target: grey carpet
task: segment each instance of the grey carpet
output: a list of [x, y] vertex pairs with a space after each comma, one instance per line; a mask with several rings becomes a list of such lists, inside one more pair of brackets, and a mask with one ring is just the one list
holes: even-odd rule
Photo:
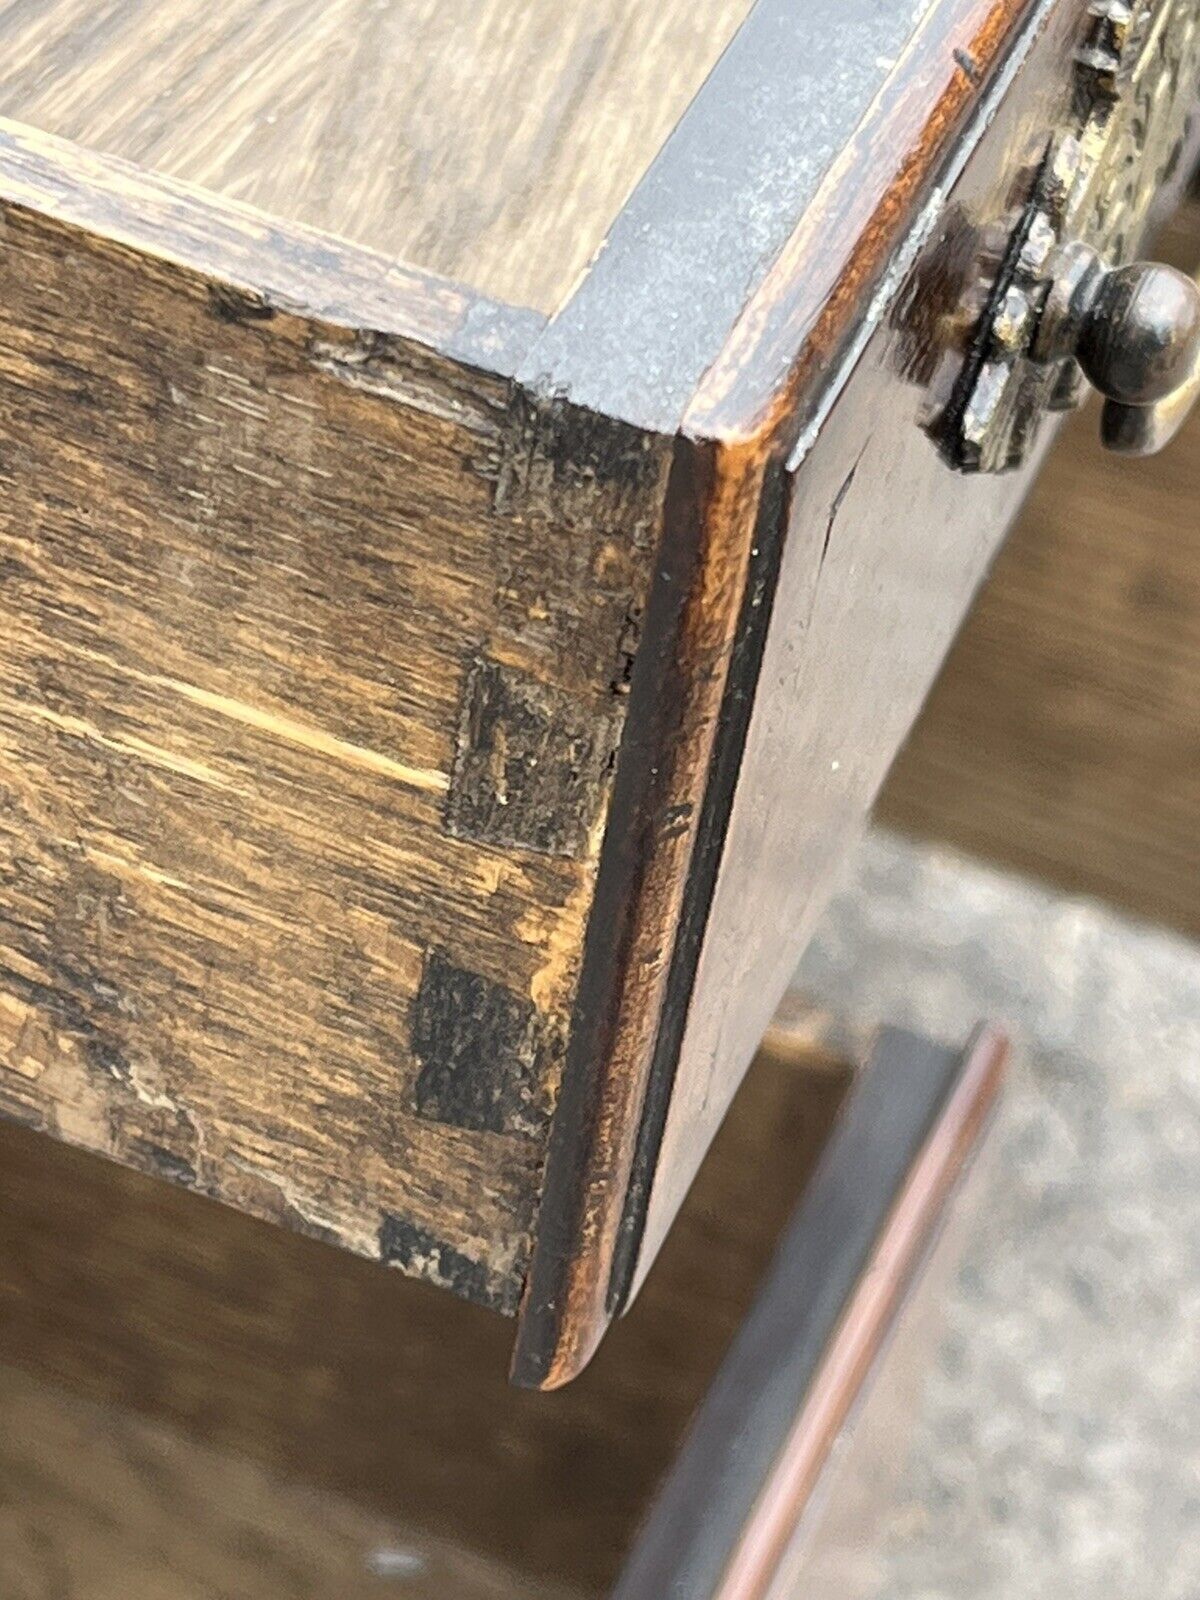
[[800, 986], [853, 1021], [883, 1018], [956, 1041], [983, 1015], [1009, 1021], [1019, 1041], [1012, 1079], [994, 1137], [1000, 1142], [985, 1209], [950, 1297], [942, 1342], [930, 1370], [900, 1494], [872, 1532], [883, 1559], [876, 1592], [893, 1600], [1196, 1600], [1200, 1597], [1200, 947], [1088, 903], [1071, 901], [955, 856], [876, 833], [861, 850], [853, 874], [801, 968]]

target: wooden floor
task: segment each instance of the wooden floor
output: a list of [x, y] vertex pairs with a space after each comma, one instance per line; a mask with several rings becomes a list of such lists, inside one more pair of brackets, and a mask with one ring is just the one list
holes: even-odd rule
[[[643, 1293], [579, 1381], [557, 1394], [522, 1393], [506, 1383], [512, 1326], [503, 1318], [355, 1257], [0, 1120], [0, 1600], [369, 1600], [389, 1592], [431, 1600], [537, 1600], [572, 1593], [593, 1600], [609, 1592], [626, 1550], [735, 1331], [832, 1124], [849, 1079], [837, 1059], [777, 1038], [762, 1052]], [[384, 1581], [390, 1551], [416, 1555], [411, 1574]]]
[[[1163, 456], [1143, 462], [1107, 456], [1098, 446], [1096, 409], [1071, 420], [965, 628], [880, 802], [881, 819], [910, 833], [935, 838], [1200, 936], [1200, 411]], [[1162, 245], [1165, 256], [1191, 271], [1200, 257], [1200, 204], [1194, 200]]]
[[397, 1595], [418, 1600], [557, 1600], [567, 1592], [515, 1577], [504, 1568], [340, 1499], [281, 1479], [248, 1460], [201, 1446], [177, 1431], [150, 1422], [132, 1412], [88, 1403], [10, 1368], [0, 1367], [0, 1591], [6, 1600], [378, 1600]]

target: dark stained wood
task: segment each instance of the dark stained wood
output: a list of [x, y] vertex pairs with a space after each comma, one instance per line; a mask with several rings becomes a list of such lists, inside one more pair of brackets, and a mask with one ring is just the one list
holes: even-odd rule
[[[183, 1595], [221, 1571], [231, 1587], [283, 1555], [303, 1508], [294, 1484], [319, 1494], [288, 1569], [311, 1570], [314, 1593], [341, 1575], [369, 1529], [433, 1553], [438, 1575], [455, 1549], [485, 1596], [487, 1575], [503, 1570], [521, 1597], [543, 1582], [593, 1596], [606, 1592], [686, 1425], [733, 1337], [846, 1093], [848, 1071], [799, 1024], [754, 1070], [639, 1305], [618, 1325], [581, 1381], [556, 1396], [516, 1392], [503, 1379], [509, 1327], [486, 1312], [344, 1254], [14, 1127], [0, 1127], [0, 1396], [6, 1409], [0, 1436], [0, 1485], [50, 1470], [57, 1488], [19, 1492], [3, 1527], [39, 1527], [75, 1571], [84, 1556], [146, 1563], [154, 1544]], [[108, 1409], [104, 1417], [69, 1410], [57, 1421], [48, 1399], [3, 1374], [8, 1366]], [[14, 1552], [25, 1548], [0, 1539], [0, 1575]], [[221, 1568], [222, 1525], [238, 1536]], [[149, 1472], [158, 1479], [157, 1511], [146, 1505]], [[200, 1525], [171, 1532], [188, 1507]], [[159, 1427], [175, 1429], [179, 1445], [160, 1443]], [[50, 1499], [70, 1490], [53, 1524]], [[261, 1529], [263, 1542], [248, 1546], [246, 1528]], [[83, 1586], [79, 1600], [109, 1600]]]
[[4, 561], [0, 854], [0, 1109], [15, 1119], [513, 1311], [520, 1293], [624, 712], [628, 619], [643, 608], [667, 462], [656, 440], [621, 425], [522, 403], [502, 371], [529, 322], [368, 254], [239, 210], [11, 126], [0, 138], [0, 199], [5, 237], [1, 338], [0, 555]]
[[[1200, 937], [1200, 433], [1200, 413], [1160, 459], [1133, 462], [1102, 451], [1094, 408], [1068, 422], [881, 795], [880, 815], [890, 825], [940, 839], [1072, 889], [1107, 898], [1139, 914]], [[1189, 272], [1200, 258], [1200, 206], [1193, 200], [1154, 251]]]
[[559, 0], [411, 0], [383, 5], [357, 0], [9, 0], [0, 10], [0, 112], [89, 147], [216, 190], [271, 215], [319, 227], [520, 304], [554, 310], [603, 240], [606, 229], [749, 8], [750, 0], [672, 0], [650, 7], [627, 0], [563, 6]]
[[759, 0], [658, 159], [614, 222], [605, 249], [523, 369], [531, 384], [547, 374], [580, 404], [669, 432], [689, 416], [692, 436], [745, 441], [762, 425], [762, 408], [795, 401], [787, 376], [812, 377], [814, 319], [829, 311], [842, 330], [865, 310], [871, 277], [883, 272], [909, 221], [913, 198], [981, 98], [1020, 22], [1062, 0], [935, 0], [923, 7], [900, 0]]
[[[514, 1363], [516, 1381], [554, 1386], [577, 1374], [630, 1286], [706, 917], [777, 580], [788, 496], [785, 464], [807, 412], [829, 388], [831, 354], [863, 327], [864, 308], [945, 160], [973, 143], [964, 133], [1024, 15], [1048, 9], [1022, 3], [959, 4], [933, 6], [917, 29], [905, 8], [851, 8], [819, 53], [810, 48], [818, 18], [781, 3], [760, 5], [623, 213], [592, 273], [521, 362], [522, 382], [668, 431], [681, 426], [664, 521], [665, 561], [698, 539], [688, 590], [675, 577], [666, 601], [676, 631], [664, 666], [648, 651], [634, 663], [632, 695], [658, 708], [663, 736], [630, 745], [646, 775], [617, 788], [597, 901], [617, 907], [616, 928], [605, 918], [585, 958], [583, 993], [596, 1044], [568, 1059], [563, 1101], [549, 1149], [544, 1210]], [[681, 1076], [705, 1102], [702, 1128], [685, 1158], [674, 1159], [644, 1261], [649, 1261], [751, 1053], [707, 1056]], [[797, 313], [790, 361], [781, 363], [774, 319], [752, 296], [756, 281], [774, 308], [807, 305], [818, 241], [830, 312], [815, 335]], [[774, 919], [759, 924], [749, 947], [769, 942], [779, 963], [795, 962], [803, 930]], [[747, 381], [730, 398], [694, 390], [709, 367], [718, 372], [725, 342]], [[773, 131], [769, 146], [780, 168], [767, 179], [755, 137], [795, 95], [806, 109]], [[763, 1026], [783, 991], [782, 983], [747, 997]], [[1017, 158], [994, 142], [988, 162], [1010, 184]], [[958, 613], [939, 620], [929, 674], [956, 627]], [[795, 852], [783, 850], [762, 871], [787, 883]], [[831, 105], [830, 71], [848, 72], [854, 91]], [[863, 152], [876, 152], [877, 181], [862, 190]], [[968, 561], [957, 599], [960, 608], [981, 569]], [[974, 49], [975, 72], [965, 72], [953, 49]], [[915, 712], [918, 696], [897, 707], [902, 728]], [[630, 717], [631, 729], [654, 729], [649, 716]], [[727, 989], [716, 1004], [737, 1007], [738, 995]], [[862, 118], [848, 157], [841, 147]]]
[[577, 1376], [594, 1352], [612, 1316], [611, 1273], [639, 1136], [649, 1070], [667, 998], [674, 936], [683, 908], [700, 802], [711, 758], [752, 544], [744, 519], [754, 513], [757, 483], [729, 486], [714, 475], [710, 453], [681, 441], [676, 449], [664, 517], [663, 549], [632, 676], [629, 719], [581, 977], [581, 1001], [568, 1056], [561, 1103], [549, 1144], [540, 1225], [513, 1362], [514, 1381], [552, 1389]]
[[614, 1600], [764, 1600], [841, 1431], [923, 1259], [956, 1184], [986, 1125], [1001, 1079], [1007, 1047], [999, 1033], [985, 1029], [965, 1054], [939, 1049], [911, 1035], [885, 1030], [774, 1262], [756, 1305], [721, 1368], [616, 1589]]
[[[920, 429], [932, 354], [958, 333], [977, 234], [1020, 190], [1061, 107], [1084, 0], [761, 1], [610, 231], [607, 226], [744, 10], [739, 0], [648, 8], [613, 0], [547, 27], [544, 7], [386, 7], [371, 16], [294, 0], [163, 6], [135, 22], [126, 0], [80, 9], [15, 0], [0, 9], [0, 101], [96, 147], [0, 127], [5, 296], [0, 312], [0, 554], [6, 575], [0, 720], [7, 808], [0, 830], [0, 1106], [10, 1116], [522, 1316], [513, 1368], [518, 1382], [551, 1387], [577, 1374], [655, 1253], [781, 993], [823, 897], [1025, 485], [950, 481]], [[401, 228], [416, 257], [550, 307], [605, 232], [608, 244], [550, 324], [287, 218], [295, 214], [374, 240], [374, 217]], [[235, 190], [262, 210], [127, 165], [99, 148]], [[524, 69], [535, 52], [547, 63], [541, 93]], [[405, 138], [404, 110], [438, 124]]]
[[[396, 277], [383, 260], [15, 128], [8, 137], [13, 226], [80, 241], [97, 281], [74, 282], [76, 252], [65, 252], [65, 295], [101, 304], [114, 318], [73, 364], [89, 376], [116, 337], [161, 323], [173, 331], [155, 366], [145, 341], [129, 364], [163, 374], [170, 405], [215, 323], [227, 365], [205, 378], [221, 411], [251, 401], [233, 434], [202, 410], [169, 448], [185, 469], [183, 514], [148, 497], [149, 518], [189, 522], [213, 472], [237, 475], [235, 584], [200, 607], [171, 574], [176, 532], [149, 546], [156, 582], [147, 600], [129, 580], [105, 587], [138, 613], [137, 705], [125, 706], [126, 683], [81, 676], [55, 688], [53, 772], [21, 767], [58, 782], [61, 813], [35, 819], [58, 850], [52, 871], [82, 909], [79, 930], [39, 901], [32, 922], [67, 930], [71, 1028], [90, 1042], [86, 1069], [41, 1083], [20, 1072], [16, 1109], [54, 1130], [512, 1310], [522, 1284], [550, 1123], [538, 1269], [530, 1283], [517, 1372], [526, 1381], [559, 1382], [586, 1361], [612, 1309], [610, 1274], [697, 826], [740, 617], [772, 559], [754, 541], [779, 526], [782, 467], [761, 437], [748, 450], [679, 440], [598, 416], [560, 399], [551, 339], [444, 284], [398, 274], [408, 325], [391, 331], [382, 315]], [[186, 966], [170, 909], [128, 920], [117, 974], [107, 971], [110, 913], [106, 874], [146, 848], [139, 812], [88, 863], [101, 877], [82, 902], [62, 860], [70, 797], [92, 793], [111, 754], [146, 765], [170, 693], [185, 703], [168, 769], [151, 796], [154, 892], [169, 899], [224, 838], [248, 832], [242, 816], [175, 792], [215, 771], [232, 721], [240, 741], [238, 779], [274, 790], [275, 813], [248, 843], [258, 869], [251, 898], [278, 893], [266, 966], [218, 916], [212, 969]], [[416, 418], [395, 459], [422, 464], [397, 515], [412, 525], [408, 570], [431, 539], [445, 560], [404, 588], [404, 612], [367, 590], [305, 520], [309, 566], [295, 567], [275, 470], [309, 441], [290, 421], [252, 413], [290, 359], [300, 376], [386, 426]], [[354, 749], [364, 792], [336, 790], [337, 843], [307, 814], [304, 855], [296, 856], [292, 770], [272, 772], [279, 745], [299, 745], [325, 776]], [[124, 437], [148, 405], [135, 389], [134, 409], [107, 408], [98, 459], [128, 468]], [[10, 312], [29, 348], [58, 326], [23, 281]], [[76, 620], [89, 673], [125, 624], [105, 612]], [[367, 908], [343, 906], [342, 850], [372, 855]], [[255, 1027], [190, 1070], [214, 1011], [243, 1032], [251, 1008]], [[31, 1007], [59, 1005], [42, 941], [15, 1030]], [[331, 862], [338, 888], [299, 941], [282, 910], [324, 893]], [[381, 799], [404, 770], [428, 796], [399, 815]], [[89, 548], [89, 585], [104, 584], [111, 540], [103, 528]], [[96, 731], [102, 756], [63, 777], [63, 757]], [[391, 649], [359, 663], [336, 630], [346, 624], [364, 655], [381, 626]], [[72, 458], [91, 462], [101, 438], [82, 415]], [[278, 1060], [288, 1020], [299, 1014], [316, 1027]], [[274, 526], [286, 534], [287, 556], [255, 566]], [[462, 899], [486, 900], [478, 949]], [[134, 42], [120, 14], [94, 43]], [[135, 728], [96, 727], [95, 699]], [[314, 583], [324, 649], [308, 650]], [[373, 946], [386, 937], [390, 964], [384, 993]], [[134, 486], [165, 452], [154, 434]], [[806, 203], [800, 193], [783, 199], [789, 227]], [[46, 605], [38, 648], [54, 655]], [[157, 660], [168, 614], [176, 637]], [[514, 361], [536, 377], [510, 385]], [[333, 1075], [303, 1070], [315, 1056]]]
[[[989, 110], [1012, 96], [1019, 105], [1018, 121], [1039, 126], [1032, 140], [1043, 137], [1069, 96], [1071, 46], [1079, 39], [1081, 11], [1075, 0], [962, 0], [927, 7], [861, 122], [836, 153], [811, 200], [747, 302], [689, 402], [684, 425], [689, 432], [747, 434], [782, 421], [792, 443], [828, 400], [827, 367], [844, 355], [851, 340], [861, 348], [884, 309], [870, 300], [890, 271], [889, 298], [897, 292], [914, 228], [937, 225], [921, 213], [935, 179], [951, 184], [986, 128]], [[1026, 151], [1006, 150], [994, 136], [990, 142], [997, 194], [1019, 182]], [[1031, 50], [1037, 54], [1036, 87], [1017, 75]]]

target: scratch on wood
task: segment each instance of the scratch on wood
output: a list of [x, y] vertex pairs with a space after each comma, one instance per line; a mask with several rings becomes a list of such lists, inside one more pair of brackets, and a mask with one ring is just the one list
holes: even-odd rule
[[473, 385], [458, 379], [429, 359], [425, 353], [401, 340], [362, 328], [343, 341], [313, 339], [309, 353], [314, 368], [359, 391], [391, 399], [432, 417], [465, 426], [475, 433], [498, 439], [508, 390], [494, 379], [490, 385], [481, 375]]
[[162, 748], [131, 734], [119, 738], [105, 734], [84, 719], [73, 715], [59, 713], [46, 706], [31, 703], [17, 704], [3, 700], [4, 709], [11, 715], [24, 715], [53, 727], [69, 736], [82, 739], [119, 754], [137, 757], [153, 765], [216, 788], [235, 789], [235, 785], [221, 774], [197, 761]]
[[841, 484], [833, 500], [827, 520], [825, 532], [818, 568], [818, 574], [824, 565], [830, 546], [834, 527], [841, 509], [853, 485], [862, 456], [865, 451], [865, 447]]
[[464, 1297], [509, 1313], [515, 1312], [517, 1300], [516, 1286], [508, 1284], [497, 1285], [486, 1265], [441, 1241], [432, 1233], [394, 1214], [385, 1213], [379, 1233], [379, 1256], [382, 1261], [447, 1288]]
[[280, 1171], [266, 1172], [232, 1151], [227, 1158], [229, 1166], [244, 1180], [259, 1190], [258, 1213], [273, 1215], [275, 1220], [307, 1236], [334, 1245], [344, 1243], [345, 1229], [338, 1227], [333, 1219], [320, 1216], [308, 1196], [302, 1196]]
[[166, 888], [189, 894], [195, 893], [195, 885], [164, 872], [141, 860], [128, 861], [94, 846], [87, 846], [85, 851], [89, 859], [105, 869], [121, 875], [129, 874], [144, 879], [157, 887]]
[[381, 752], [351, 743], [308, 723], [254, 706], [245, 701], [212, 692], [176, 679], [127, 669], [130, 676], [150, 686], [174, 693], [205, 709], [268, 735], [297, 745], [314, 753], [331, 758], [427, 792], [445, 793], [449, 787], [449, 778], [442, 772], [413, 767]]
[[230, 284], [212, 283], [209, 287], [209, 299], [213, 314], [224, 323], [242, 324], [269, 321], [275, 317], [277, 311], [262, 294], [236, 288]]

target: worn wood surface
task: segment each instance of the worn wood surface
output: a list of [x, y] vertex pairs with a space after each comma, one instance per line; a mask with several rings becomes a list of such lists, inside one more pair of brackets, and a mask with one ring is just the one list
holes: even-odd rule
[[[126, 344], [127, 383], [95, 429], [82, 408], [53, 454], [68, 510], [40, 541], [74, 538], [81, 468], [116, 467], [116, 506], [135, 505], [135, 550], [96, 526], [71, 558], [116, 617], [74, 591], [25, 601], [12, 650], [22, 672], [51, 659], [54, 702], [39, 680], [33, 722], [57, 741], [42, 766], [16, 741], [21, 770], [51, 780], [41, 813], [27, 795], [19, 832], [54, 841], [38, 876], [14, 871], [14, 926], [36, 930], [15, 1011], [11, 1101], [19, 1115], [240, 1204], [318, 1231], [511, 1310], [521, 1289], [550, 1118], [566, 1073], [546, 1179], [539, 1255], [517, 1372], [529, 1382], [561, 1381], [586, 1359], [616, 1302], [609, 1283], [661, 1010], [740, 616], [767, 579], [781, 525], [777, 418], [744, 449], [667, 438], [598, 420], [559, 400], [552, 330], [517, 357], [529, 400], [503, 381], [519, 345], [495, 307], [463, 306], [455, 329], [504, 352], [482, 356], [434, 335], [443, 352], [498, 368], [498, 382], [376, 336], [387, 270], [374, 258], [53, 145], [9, 134], [12, 230], [30, 257], [85, 228], [51, 287], [39, 269], [13, 288], [14, 370], [38, 366], [47, 331], [73, 340], [72, 375], [102, 373], [112, 343]], [[304, 379], [359, 406], [321, 470], [353, 483], [350, 439], [374, 462], [372, 427], [416, 417], [393, 457], [409, 499], [377, 509], [378, 480], [362, 482], [358, 515], [397, 521], [404, 604], [365, 579], [353, 540], [322, 526], [308, 434], [276, 408], [296, 364]], [[950, 141], [987, 77], [948, 58], [942, 30], [922, 31], [938, 114], [929, 149]], [[265, 933], [232, 938], [226, 904], [197, 939], [171, 905], [217, 863], [215, 889], [269, 908]], [[113, 747], [155, 786], [126, 816], [128, 785], [112, 783], [81, 890], [71, 807], [105, 783]], [[46, 400], [17, 411], [23, 493], [40, 474]], [[193, 527], [217, 489], [222, 503], [194, 553], [206, 584], [216, 547], [235, 569], [203, 589], [173, 526]], [[887, 128], [921, 126], [931, 84], [903, 61], [903, 117], [884, 107]], [[94, 350], [60, 311], [55, 295], [105, 307]], [[296, 747], [322, 770], [311, 813], [295, 822]], [[239, 784], [275, 807], [242, 856], [226, 859], [248, 832]], [[881, 45], [856, 93], [865, 109], [895, 64]], [[775, 191], [780, 241], [813, 196]], [[106, 13], [94, 40], [137, 47], [123, 16]], [[75, 658], [60, 668], [52, 612], [66, 606]], [[456, 293], [441, 284], [411, 286], [415, 317]], [[871, 236], [880, 273], [901, 234], [897, 219]], [[1015, 7], [988, 8], [987, 48], [997, 48]], [[109, 882], [114, 871], [139, 880], [132, 915]], [[783, 82], [765, 31], [748, 56]], [[346, 257], [356, 291], [324, 310]], [[899, 4], [885, 18], [902, 46], [913, 20]], [[195, 361], [214, 322], [222, 361]], [[132, 662], [122, 661], [126, 609], [137, 621]], [[937, 12], [955, 30], [975, 23], [947, 1]], [[738, 97], [704, 136], [721, 145]], [[612, 765], [628, 706], [631, 731], [613, 783]], [[283, 294], [256, 282], [288, 262]], [[790, 46], [822, 74], [802, 29]], [[618, 280], [646, 276], [615, 249]], [[862, 232], [857, 212], [840, 237], [848, 252]], [[171, 328], [164, 350], [151, 350], [146, 329]], [[692, 168], [686, 149], [666, 162], [676, 176]], [[286, 473], [299, 469], [305, 489], [293, 504]], [[88, 384], [76, 381], [65, 397], [86, 407]], [[414, 571], [431, 538], [442, 559]], [[352, 748], [355, 783], [335, 788]], [[258, 563], [276, 532], [287, 552]], [[859, 61], [846, 36], [835, 59]]]
[[[0, 1128], [0, 1360], [88, 1400], [167, 1423], [210, 1451], [251, 1459], [276, 1478], [342, 1497], [360, 1507], [357, 1521], [317, 1505], [313, 1528], [330, 1534], [327, 1571], [343, 1572], [368, 1515], [398, 1521], [408, 1540], [452, 1542], [479, 1562], [522, 1575], [514, 1593], [528, 1595], [535, 1580], [567, 1584], [585, 1594], [605, 1594], [688, 1421], [732, 1339], [846, 1090], [847, 1071], [837, 1058], [793, 1045], [759, 1061], [645, 1293], [579, 1382], [557, 1396], [520, 1393], [504, 1382], [508, 1327], [490, 1314], [331, 1249], [11, 1126]], [[139, 1532], [150, 1466], [131, 1484], [130, 1460], [172, 1462], [128, 1424], [103, 1423], [78, 1463], [61, 1460], [53, 1439], [13, 1437], [13, 1423], [40, 1427], [34, 1410], [7, 1411], [0, 1435], [0, 1483], [48, 1468], [69, 1496], [55, 1527], [49, 1517], [50, 1489], [26, 1508], [28, 1522], [46, 1532], [48, 1548], [141, 1552], [172, 1513], [167, 1505]], [[173, 1482], [215, 1536], [219, 1517], [242, 1510], [241, 1528], [268, 1513], [266, 1562], [300, 1503], [255, 1475], [200, 1461], [193, 1477], [162, 1478], [163, 1499]], [[173, 1573], [180, 1581], [217, 1570], [218, 1555], [194, 1548], [189, 1534]], [[87, 1465], [111, 1461], [110, 1484], [79, 1481]], [[24, 1392], [0, 1376], [0, 1404]], [[65, 1448], [82, 1438], [82, 1424], [68, 1423]], [[306, 1535], [295, 1555], [299, 1565], [311, 1547]], [[82, 1587], [79, 1600], [108, 1600]]]
[[[1077, 0], [841, 0], [808, 7], [763, 0], [621, 216], [595, 269], [548, 328], [373, 251], [267, 217], [276, 181], [302, 217], [372, 240], [320, 206], [405, 220], [419, 261], [553, 307], [741, 14], [739, 6], [591, 9], [549, 28], [539, 8], [385, 8], [348, 27], [342, 6], [90, 7], [13, 3], [0, 10], [0, 108], [251, 199], [259, 212], [10, 126], [0, 143], [6, 301], [0, 319], [5, 634], [0, 729], [5, 744], [3, 1102], [9, 1114], [511, 1310], [526, 1291], [516, 1375], [545, 1385], [576, 1373], [661, 1239], [817, 912], [841, 846], [859, 823], [1019, 492], [936, 482], [918, 423], [935, 307], [952, 322], [976, 221], [946, 195], [993, 99], [1009, 97], [971, 204], [1016, 183], [1055, 113]], [[1053, 14], [1058, 41], [1015, 83], [1009, 53], [1024, 24]], [[517, 235], [569, 187], [597, 227], [561, 204], [531, 253]], [[394, 79], [411, 87], [419, 132], [398, 135]], [[515, 288], [508, 270], [546, 274], [536, 294]], [[543, 96], [524, 69], [535, 53], [548, 67]], [[398, 160], [369, 161], [372, 127]], [[389, 48], [421, 70], [384, 73]]]
[[1059, 0], [810, 0], [759, 0], [669, 142], [616, 220], [603, 252], [570, 301], [557, 314], [525, 373], [531, 383], [547, 373], [580, 404], [666, 430], [687, 421], [690, 435], [745, 441], [781, 420], [767, 413], [795, 402], [789, 376], [813, 381], [810, 342], [822, 311], [831, 313], [836, 336], [864, 313], [870, 279], [882, 272], [911, 219], [909, 205], [976, 105], [1022, 18]]
[[[1200, 413], [1162, 457], [1141, 461], [1110, 456], [1100, 448], [1095, 408], [1069, 421], [881, 796], [880, 815], [894, 826], [938, 838], [1078, 891], [1100, 896], [1200, 937], [1200, 466]], [[1190, 272], [1200, 258], [1200, 205], [1193, 200], [1154, 249]]]
[[650, 7], [623, 0], [564, 7], [558, 0], [404, 0], [403, 5], [350, 0], [11, 0], [0, 9], [0, 112], [91, 147], [215, 189], [279, 217], [314, 225], [476, 286], [499, 298], [551, 311], [562, 300], [750, 6], [748, 0], [673, 0]]
[[[659, 1245], [782, 992], [838, 866], [1017, 501], [1014, 485], [980, 486], [964, 540], [955, 486], [920, 433], [923, 387], [904, 372], [897, 309], [918, 300], [929, 318], [966, 289], [973, 207], [1005, 193], [1059, 105], [1070, 21], [1059, 21], [1055, 45], [1038, 44], [1034, 79], [995, 78], [1024, 8], [933, 8], [858, 137], [858, 164], [835, 164], [745, 318], [728, 333], [728, 357], [716, 362], [684, 425], [726, 436], [722, 474], [767, 485], [753, 545], [757, 563], [739, 628], [738, 671], [723, 708], [717, 756], [709, 774], [666, 1016], [653, 1069], [613, 1284], [614, 1297], [636, 1285]], [[983, 128], [965, 137], [961, 121], [987, 92], [1003, 103], [1004, 128], [988, 130], [961, 195], [945, 177], [923, 251], [875, 302], [875, 322], [866, 322], [866, 305], [916, 219], [935, 169], [948, 160], [964, 163]], [[802, 448], [812, 458], [784, 463], [806, 419], [833, 395]], [[822, 218], [830, 219], [818, 283], [805, 268]], [[906, 350], [945, 336], [928, 322], [907, 335]], [[790, 365], [781, 358], [781, 322], [795, 333]], [[973, 51], [974, 81], [955, 60], [954, 49]], [[837, 360], [846, 348], [858, 359], [850, 379]], [[923, 580], [920, 590], [909, 564], [921, 548]], [[825, 538], [842, 517], [843, 538]]]
[[[0, 137], [1, 272], [0, 607], [0, 1107], [6, 1115], [513, 1311], [520, 1292], [622, 722], [632, 623], [644, 604], [666, 463], [653, 438], [554, 406], [541, 413], [479, 364], [501, 364], [514, 332], [499, 309], [442, 286], [392, 278], [387, 261], [298, 230], [264, 229], [252, 215], [11, 128]], [[430, 349], [429, 323], [460, 358]]]
[[[700, 1156], [757, 1045], [857, 832], [1035, 473], [1037, 452], [1021, 475], [966, 479], [945, 467], [924, 431], [980, 267], [980, 230], [1006, 216], [1042, 158], [1049, 131], [1066, 111], [1085, 7], [1071, 3], [1033, 9], [1024, 38], [1029, 53], [1009, 55], [995, 90], [1002, 97], [975, 152], [962, 140], [941, 180], [903, 274], [894, 274], [875, 320], [857, 326], [847, 363], [791, 455], [783, 546], [753, 706], [730, 784], [733, 802], [714, 827], [719, 864], [660, 1143], [649, 1143], [642, 1167], [652, 1174], [641, 1270], [663, 1237]], [[788, 275], [785, 258], [732, 338], [728, 371], [712, 370], [696, 403], [696, 426], [732, 419], [754, 404], [744, 354], [762, 341], [764, 370], [777, 373], [800, 307], [811, 304], [799, 247]], [[809, 341], [762, 413], [783, 402], [811, 409], [804, 369], [836, 326], [835, 306], [814, 323]], [[861, 262], [849, 275], [852, 306], [866, 293]], [[917, 199], [908, 171], [898, 183], [912, 205]], [[929, 136], [936, 147], [944, 119], [939, 106]]]

